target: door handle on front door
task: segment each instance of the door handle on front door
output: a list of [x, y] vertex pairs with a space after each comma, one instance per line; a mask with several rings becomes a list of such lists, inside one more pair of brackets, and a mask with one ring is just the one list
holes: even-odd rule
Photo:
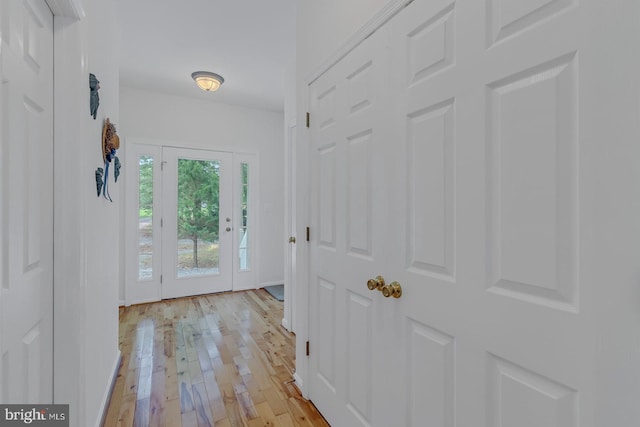
[[231, 227], [227, 227], [226, 230], [228, 232], [232, 231], [231, 230]]

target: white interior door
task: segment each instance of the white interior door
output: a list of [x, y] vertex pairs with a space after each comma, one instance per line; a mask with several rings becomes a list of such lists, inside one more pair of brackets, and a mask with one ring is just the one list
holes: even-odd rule
[[53, 15], [44, 1], [12, 1], [0, 2], [0, 142], [0, 316], [0, 403], [52, 403], [53, 379], [53, 192]]
[[232, 186], [232, 153], [164, 147], [162, 151], [163, 167], [162, 210], [163, 214], [162, 229], [162, 298], [168, 298], [217, 292], [232, 290], [234, 233]]
[[[310, 289], [310, 397], [333, 426], [406, 426], [587, 427], [637, 424], [637, 406], [626, 396], [640, 396], [638, 360], [629, 362], [638, 349], [638, 308], [623, 301], [637, 292], [638, 265], [621, 254], [638, 247], [620, 231], [638, 231], [638, 217], [624, 216], [625, 225], [613, 224], [599, 206], [599, 200], [627, 200], [613, 176], [624, 176], [606, 154], [598, 165], [592, 155], [606, 152], [601, 138], [616, 129], [613, 141], [617, 162], [639, 151], [623, 141], [637, 141], [639, 131], [609, 113], [598, 97], [612, 98], [604, 86], [623, 96], [625, 82], [604, 59], [609, 51], [602, 39], [622, 40], [622, 33], [638, 41], [637, 18], [617, 24], [625, 9], [617, 4], [604, 15], [597, 1], [487, 1], [415, 0], [313, 83], [311, 87], [312, 230]], [[401, 283], [403, 296], [393, 299], [366, 287], [367, 280], [377, 275]], [[637, 92], [633, 92], [630, 115], [637, 121]], [[608, 228], [620, 238], [614, 246], [605, 238]], [[626, 61], [638, 71], [638, 59]], [[617, 301], [609, 313], [607, 301]], [[611, 331], [627, 331], [610, 338]]]
[[[396, 171], [390, 171], [388, 161], [394, 145], [390, 143], [389, 122], [382, 120], [388, 107], [388, 93], [375, 89], [388, 85], [388, 32], [383, 28], [364, 41], [360, 46], [322, 76], [311, 87], [312, 183], [311, 212], [312, 216], [310, 257], [311, 262], [310, 303], [310, 397], [332, 426], [370, 426], [380, 408], [373, 403], [383, 401], [388, 389], [385, 355], [389, 352], [385, 347], [386, 336], [395, 332], [389, 328], [391, 317], [379, 306], [384, 302], [366, 287], [367, 280], [390, 272], [386, 266], [393, 250], [385, 244], [392, 238], [394, 231], [391, 226], [395, 221], [387, 216], [389, 201], [388, 180]], [[391, 422], [383, 425], [402, 425]]]

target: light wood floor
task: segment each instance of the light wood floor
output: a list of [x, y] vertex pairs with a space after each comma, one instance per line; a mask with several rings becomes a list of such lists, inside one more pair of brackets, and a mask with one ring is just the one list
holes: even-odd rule
[[149, 304], [120, 308], [120, 346], [123, 358], [106, 417], [105, 426], [164, 426], [171, 427], [212, 426], [328, 426], [313, 405], [303, 399], [291, 380], [295, 365], [294, 336], [279, 326], [283, 315], [283, 305], [263, 290], [255, 290], [178, 299]]

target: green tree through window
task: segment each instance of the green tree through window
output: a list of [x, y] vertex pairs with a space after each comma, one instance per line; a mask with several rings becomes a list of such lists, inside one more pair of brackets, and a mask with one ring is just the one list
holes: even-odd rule
[[178, 239], [191, 239], [193, 243], [193, 268], [199, 268], [198, 253], [198, 244], [199, 240], [215, 243], [219, 243], [219, 163], [215, 161], [210, 161], [178, 159], [178, 205], [177, 209], [178, 219]]

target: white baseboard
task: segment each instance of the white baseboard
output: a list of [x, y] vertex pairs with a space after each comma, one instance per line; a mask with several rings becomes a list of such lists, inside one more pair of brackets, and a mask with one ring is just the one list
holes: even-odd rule
[[121, 350], [118, 350], [117, 355], [112, 371], [112, 377], [109, 385], [106, 389], [101, 402], [101, 406], [100, 415], [96, 423], [96, 427], [100, 427], [104, 425], [106, 419], [107, 413], [108, 408], [113, 391], [117, 378], [122, 358]]
[[161, 299], [156, 297], [155, 298], [135, 300], [130, 302], [129, 304], [123, 304], [126, 306], [136, 305], [157, 302], [161, 301]]
[[268, 286], [281, 285], [285, 282], [282, 280], [283, 281], [280, 281], [264, 282], [259, 285], [260, 289], [261, 288]]
[[261, 286], [254, 287], [250, 286], [248, 287], [241, 286], [237, 287], [232, 288], [232, 292], [237, 292], [249, 290], [259, 289], [260, 287]]
[[289, 327], [288, 322], [286, 318], [283, 318], [281, 323], [284, 328], [288, 331], [291, 332], [290, 328]]
[[301, 377], [299, 376], [297, 372], [295, 372], [293, 376], [296, 385], [302, 394], [305, 399], [308, 399], [308, 395], [303, 385], [303, 381]]

